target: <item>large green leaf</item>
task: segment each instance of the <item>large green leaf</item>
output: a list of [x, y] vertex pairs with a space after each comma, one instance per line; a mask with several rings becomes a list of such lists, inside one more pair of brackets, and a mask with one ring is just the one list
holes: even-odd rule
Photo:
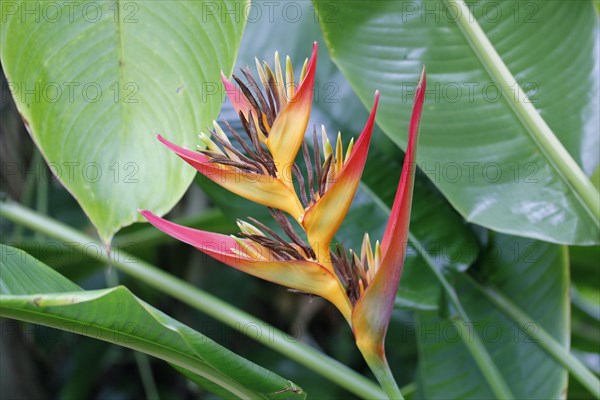
[[183, 194], [193, 178], [193, 172], [185, 167], [156, 141], [155, 134], [160, 132], [173, 141], [192, 146], [198, 132], [218, 114], [222, 98], [211, 94], [211, 90], [220, 79], [219, 70], [229, 71], [233, 65], [244, 26], [245, 1], [187, 1], [67, 2], [44, 2], [12, 1], [2, 5], [1, 47], [0, 56], [15, 101], [25, 123], [51, 169], [77, 200], [107, 243], [120, 227], [142, 220], [136, 209], [146, 208], [162, 214], [170, 210]]
[[[316, 3], [326, 42], [334, 61], [350, 82], [365, 105], [369, 107], [374, 89], [382, 90], [381, 109], [378, 122], [388, 136], [401, 147], [406, 147], [407, 134], [404, 129], [410, 115], [412, 97], [422, 66], [427, 66], [428, 87], [423, 115], [418, 164], [460, 213], [469, 220], [498, 231], [560, 243], [590, 244], [599, 242], [599, 222], [567, 181], [556, 160], [547, 155], [512, 110], [514, 99], [499, 95], [499, 86], [491, 77], [458, 26], [450, 8], [441, 0], [411, 2], [389, 1], [370, 2]], [[537, 109], [575, 160], [590, 175], [599, 163], [598, 64], [598, 17], [591, 2], [527, 1], [497, 2], [487, 0], [469, 3], [477, 20]]]
[[[569, 271], [566, 247], [527, 239], [501, 235], [493, 235], [481, 265], [476, 270], [481, 284], [493, 286], [534, 319], [519, 327], [508, 319], [473, 286], [463, 274], [456, 274], [455, 284], [462, 303], [473, 324], [466, 332], [476, 332], [483, 340], [486, 347], [516, 398], [556, 399], [565, 397], [568, 373], [539, 346], [535, 337], [536, 330], [544, 329], [566, 348], [569, 344]], [[442, 318], [437, 313], [420, 313], [417, 322], [417, 333], [420, 345], [420, 389], [424, 397], [433, 399], [440, 398], [482, 399], [494, 396], [454, 327], [451, 313], [450, 319]], [[526, 332], [533, 333], [533, 338], [527, 336]]]
[[[461, 218], [435, 189], [423, 177], [418, 177], [416, 183], [411, 224], [411, 241], [397, 304], [403, 308], [430, 309], [437, 307], [439, 292], [437, 281], [425, 263], [431, 263], [440, 268], [466, 269], [477, 257], [478, 247], [476, 240]], [[346, 219], [336, 236], [337, 240], [354, 249], [359, 249], [365, 232], [369, 232], [373, 240], [381, 239], [385, 228], [402, 169], [403, 153], [376, 127], [361, 185]], [[332, 139], [334, 134], [340, 129], [345, 143], [359, 134], [369, 116], [347, 82], [332, 62], [325, 47], [321, 46], [319, 50], [315, 91], [310, 127], [324, 125]], [[271, 61], [275, 51], [291, 55], [297, 69], [301, 68], [302, 56], [308, 55], [312, 39], [322, 43], [319, 25], [315, 21], [309, 3], [303, 3], [302, 18], [294, 23], [278, 20], [268, 25], [248, 24], [238, 59], [238, 65], [252, 65], [255, 57]], [[272, 219], [264, 208], [228, 192], [206, 179], [199, 177], [198, 182], [214, 201], [232, 218], [244, 218], [252, 216], [266, 222]], [[227, 120], [241, 132], [241, 125], [230, 104], [226, 102], [219, 118]], [[286, 41], [281, 43], [274, 42], [268, 38], [286, 36]], [[411, 109], [411, 104], [404, 104], [407, 110]], [[401, 131], [408, 131], [406, 123]], [[300, 156], [298, 162], [303, 164]]]
[[305, 398], [306, 394], [293, 383], [238, 356], [199, 333], [168, 316], [133, 295], [129, 290], [122, 286], [109, 289], [85, 291], [50, 268], [22, 251], [11, 247], [0, 245], [0, 316], [44, 325], [110, 342], [140, 351], [167, 361], [186, 373], [207, 388], [227, 397], [239, 397], [249, 399], [262, 399]]

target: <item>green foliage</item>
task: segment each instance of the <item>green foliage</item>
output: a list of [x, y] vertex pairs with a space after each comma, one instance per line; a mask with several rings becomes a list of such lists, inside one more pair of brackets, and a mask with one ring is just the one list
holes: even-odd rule
[[[332, 57], [365, 105], [369, 104], [373, 91], [378, 88], [382, 94], [378, 124], [398, 146], [406, 146], [407, 136], [405, 130], [410, 113], [411, 96], [423, 64], [428, 71], [428, 91], [423, 117], [418, 164], [457, 210], [468, 220], [498, 231], [566, 244], [597, 244], [600, 236], [598, 218], [568, 181], [561, 160], [549, 156], [514, 112], [515, 97], [500, 91], [500, 84], [486, 70], [486, 65], [478, 58], [473, 46], [461, 31], [451, 10], [456, 9], [441, 0], [409, 2], [386, 1], [370, 3], [368, 7], [353, 1], [336, 3], [336, 13], [327, 18], [328, 2], [314, 4], [321, 13], [321, 21], [326, 41]], [[598, 19], [590, 2], [569, 3], [538, 1], [494, 2], [481, 0], [471, 7], [479, 23], [515, 77], [512, 83], [516, 91], [518, 82], [559, 139], [584, 171], [590, 176], [598, 164], [598, 91], [597, 57]]]
[[481, 337], [516, 398], [560, 398], [567, 387], [567, 372], [539, 347], [538, 329], [543, 329], [548, 332], [563, 346], [568, 346], [569, 324], [569, 284], [568, 261], [565, 247], [527, 239], [493, 234], [480, 263], [475, 268], [481, 285], [490, 286], [506, 295], [533, 318], [522, 325], [512, 321], [491, 303], [483, 299], [480, 291], [471, 279], [456, 273], [456, 288], [466, 312], [470, 315], [472, 325], [467, 326], [467, 337], [462, 337], [452, 323], [454, 316], [452, 311], [445, 317], [430, 313], [418, 313], [417, 330], [420, 355], [419, 383], [423, 397], [430, 399], [445, 398], [469, 398], [474, 399], [495, 398], [466, 349], [463, 340], [472, 341], [475, 333]]
[[0, 46], [0, 58], [21, 117], [52, 171], [77, 200], [98, 231], [102, 239], [107, 243], [120, 228], [141, 220], [137, 210], [145, 207], [162, 214], [169, 211], [183, 195], [194, 175], [190, 170], [182, 170], [179, 161], [157, 143], [155, 136], [158, 132], [172, 140], [193, 147], [198, 133], [218, 115], [223, 93], [209, 95], [210, 89], [220, 82], [220, 70], [229, 71], [234, 63], [245, 20], [222, 14], [226, 9], [237, 10], [246, 2], [230, 0], [209, 3], [216, 12], [207, 12], [207, 3], [195, 1], [170, 2], [158, 1], [98, 2], [48, 5], [41, 2], [16, 1], [3, 4]]
[[126, 288], [122, 286], [102, 290], [84, 291], [47, 266], [20, 250], [0, 244], [1, 263], [0, 268], [0, 316], [12, 318], [66, 330], [134, 349], [162, 359], [172, 364], [202, 385], [215, 392], [248, 399], [306, 398], [306, 394], [294, 384], [238, 356], [199, 333], [175, 320], [136, 297]]
[[[34, 171], [42, 156], [79, 204], [43, 173], [20, 175], [18, 204], [2, 202], [1, 239], [30, 253], [58, 271], [11, 247], [0, 247], [0, 316], [81, 333], [152, 355], [147, 364], [122, 347], [79, 338], [74, 347], [59, 341], [50, 345], [35, 335], [26, 343], [2, 342], [3, 359], [31, 363], [38, 375], [20, 374], [15, 385], [41, 387], [47, 398], [153, 397], [155, 385], [161, 398], [216, 398], [203, 390], [224, 398], [305, 398], [302, 386], [313, 398], [379, 398], [384, 395], [370, 379], [347, 324], [325, 302], [291, 293], [223, 266], [147, 226], [130, 226], [115, 236], [111, 253], [80, 231], [93, 229], [81, 211], [85, 212], [106, 244], [120, 228], [139, 220], [138, 207], [164, 214], [173, 208], [189, 186], [195, 171], [155, 141], [155, 132], [193, 150], [221, 107], [220, 70], [229, 73], [234, 64], [254, 66], [254, 57], [271, 61], [275, 50], [291, 56], [298, 73], [314, 39], [320, 43], [313, 109], [308, 133], [324, 124], [331, 138], [340, 130], [345, 144], [362, 131], [376, 88], [382, 95], [370, 152], [355, 200], [335, 239], [358, 251], [365, 231], [378, 240], [384, 231], [401, 170], [414, 86], [423, 64], [428, 76], [407, 256], [386, 346], [390, 366], [406, 398], [495, 398], [508, 391], [516, 398], [593, 398], [599, 396], [600, 291], [598, 287], [600, 260], [599, 242], [598, 216], [569, 177], [572, 172], [589, 174], [596, 189], [600, 181], [598, 115], [598, 15], [589, 1], [570, 3], [519, 0], [511, 2], [467, 1], [479, 24], [511, 72], [515, 93], [502, 92], [488, 60], [453, 14], [453, 0], [306, 2], [282, 4], [230, 1], [91, 2], [87, 13], [68, 18], [67, 4], [46, 8], [46, 19], [24, 18], [19, 10], [27, 1], [2, 2], [0, 59], [19, 112], [1, 106], [0, 121], [9, 135], [2, 135], [3, 183], [5, 154]], [[199, 176], [169, 218], [194, 228], [231, 234], [234, 219], [252, 216], [268, 224], [271, 218], [265, 210]], [[521, 114], [526, 105], [514, 100], [518, 84], [577, 164], [573, 171], [539, 140]], [[278, 336], [257, 338], [240, 324], [261, 323]], [[218, 116], [241, 130], [238, 118], [227, 101]], [[122, 286], [109, 288], [102, 269], [112, 263]], [[30, 162], [32, 145], [17, 125], [20, 114], [40, 152]], [[257, 366], [215, 343], [211, 339], [264, 367]], [[125, 381], [124, 388], [115, 384], [115, 375]], [[130, 373], [134, 364], [143, 378]], [[459, 334], [456, 326], [471, 324]], [[295, 384], [269, 371], [292, 378]]]

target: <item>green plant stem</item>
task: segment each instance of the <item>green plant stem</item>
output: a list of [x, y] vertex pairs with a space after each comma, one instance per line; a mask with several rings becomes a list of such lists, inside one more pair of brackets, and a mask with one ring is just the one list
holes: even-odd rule
[[390, 400], [405, 400], [395, 381], [384, 354], [382, 358], [363, 353], [366, 362]]
[[[20, 199], [21, 203], [27, 205], [33, 207], [33, 200], [34, 196], [36, 179], [41, 179], [40, 174], [34, 173], [32, 174], [26, 174], [24, 184], [23, 183]], [[29, 168], [33, 167], [34, 171], [37, 167], [36, 166], [43, 162], [42, 159], [41, 154], [38, 148], [34, 146], [32, 158]], [[23, 226], [18, 226], [13, 230], [11, 240], [17, 242], [21, 241], [23, 234]]]
[[[122, 251], [109, 255], [104, 251], [92, 251], [89, 256], [110, 264], [115, 268], [180, 301], [245, 334], [253, 330], [244, 329], [249, 325], [268, 326], [264, 322], [199, 289], [188, 283]], [[250, 337], [314, 371], [349, 391], [362, 398], [377, 399], [385, 398], [385, 394], [375, 383], [344, 365], [328, 357], [309, 346], [289, 340], [288, 334], [269, 326], [270, 335], [250, 335]], [[0, 216], [40, 233], [61, 241], [66, 245], [81, 249], [83, 245], [94, 243], [104, 250], [100, 242], [70, 227], [48, 217], [37, 213], [14, 202], [1, 202]]]
[[142, 382], [145, 392], [147, 400], [161, 400], [156, 386], [149, 359], [147, 355], [143, 353], [139, 352], [134, 352], [134, 356], [136, 361]]
[[[159, 400], [159, 397], [155, 382], [150, 365], [149, 357], [144, 353], [134, 351], [133, 353], [140, 376], [147, 400]], [[112, 269], [107, 269], [104, 271], [107, 287], [113, 288], [119, 286], [119, 278], [116, 272]]]
[[597, 398], [600, 398], [600, 380], [561, 344], [539, 325], [535, 331], [523, 328], [529, 325], [533, 319], [502, 294], [490, 287], [481, 285], [471, 277], [465, 274], [465, 279], [501, 311], [512, 320], [516, 323], [518, 327], [541, 347], [545, 351], [560, 364], [564, 366], [571, 374], [578, 381]]
[[[476, 332], [469, 332], [466, 326], [473, 326], [458, 297], [457, 293], [447, 280], [441, 271], [434, 264], [427, 253], [421, 253], [427, 262], [426, 263], [436, 276], [442, 286], [459, 317], [454, 322], [465, 345], [476, 363], [480, 369], [485, 379], [498, 399], [513, 399], [515, 398], [510, 389], [481, 340]], [[416, 239], [409, 233], [409, 240], [413, 241]]]
[[588, 212], [596, 222], [596, 226], [600, 227], [600, 194], [586, 175], [574, 160], [529, 100], [523, 90], [517, 83], [514, 77], [492, 44], [463, 0], [446, 0], [449, 5], [448, 9], [455, 14], [458, 26], [474, 50], [483, 66], [495, 81], [499, 84], [507, 103], [526, 128], [532, 138], [551, 162], [559, 173], [573, 189], [582, 202]]
[[400, 389], [401, 392], [403, 396], [408, 397], [413, 395], [416, 391], [416, 387], [417, 387], [416, 383], [412, 382], [412, 383], [406, 385]]
[[600, 322], [600, 305], [592, 301], [590, 301], [584, 298], [576, 287], [572, 284], [570, 291], [571, 305], [575, 308], [583, 313], [588, 317], [592, 319], [596, 322]]

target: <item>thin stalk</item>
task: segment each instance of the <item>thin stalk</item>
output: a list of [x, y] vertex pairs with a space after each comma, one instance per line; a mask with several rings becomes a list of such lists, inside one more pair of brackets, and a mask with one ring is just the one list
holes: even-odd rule
[[477, 364], [497, 398], [502, 399], [513, 399], [515, 398], [500, 373], [497, 369], [492, 359], [480, 338], [475, 332], [467, 328], [467, 326], [473, 326], [472, 322], [462, 317], [452, 321], [457, 329], [465, 345]]
[[488, 286], [481, 285], [471, 277], [465, 274], [464, 276], [469, 283], [481, 293], [502, 312], [517, 324], [522, 331], [536, 341], [537, 344], [561, 365], [565, 367], [571, 374], [576, 379], [591, 393], [597, 398], [600, 398], [600, 380], [573, 355], [562, 345], [540, 326], [538, 325], [536, 330], [524, 329], [533, 319], [507, 298], [501, 293]]
[[463, 0], [446, 0], [448, 4], [454, 7], [447, 7], [454, 13], [458, 26], [472, 47], [485, 69], [499, 85], [506, 99], [508, 104], [553, 166], [572, 188], [574, 192], [579, 198], [597, 226], [600, 226], [600, 194], [585, 174], [571, 156], [529, 100], [522, 88], [518, 85], [514, 77], [492, 44]]
[[[481, 340], [476, 332], [469, 332], [466, 327], [473, 326], [468, 315], [464, 309], [456, 292], [447, 280], [441, 271], [436, 267], [435, 263], [427, 253], [420, 253], [426, 261], [427, 265], [436, 276], [454, 307], [459, 317], [454, 323], [461, 334], [460, 336], [471, 355], [478, 366], [487, 382], [497, 398], [502, 399], [513, 399], [515, 398], [510, 389]], [[409, 233], [409, 241], [413, 243], [418, 243], [413, 235]]]
[[382, 358], [376, 356], [372, 356], [363, 353], [365, 360], [390, 400], [405, 400], [395, 380], [387, 362], [384, 354]]
[[[32, 174], [26, 174], [25, 181], [21, 193], [20, 200], [22, 204], [29, 206], [33, 206], [33, 200], [34, 196], [36, 179], [41, 179], [42, 174], [34, 173]], [[38, 165], [43, 162], [42, 159], [41, 154], [37, 147], [34, 147], [32, 159], [29, 168], [31, 168], [35, 171]], [[17, 226], [12, 233], [12, 241], [19, 242], [23, 235], [23, 226]]]
[[[154, 378], [152, 372], [148, 356], [144, 353], [134, 351], [133, 353], [140, 376], [147, 400], [159, 400], [159, 397]], [[107, 287], [115, 288], [120, 284], [118, 274], [111, 268], [109, 268], [104, 270]]]
[[[363, 398], [374, 399], [384, 398], [385, 394], [375, 383], [344, 365], [328, 357], [309, 346], [289, 340], [289, 336], [281, 331], [269, 326], [269, 335], [252, 335], [251, 331], [244, 328], [248, 326], [268, 326], [268, 324], [204, 291], [133, 256], [121, 251], [107, 255], [105, 251], [92, 251], [89, 256], [108, 264], [160, 291], [175, 298], [188, 305], [233, 328], [314, 371], [356, 395]], [[83, 245], [97, 244], [99, 249], [105, 249], [101, 243], [72, 228], [46, 216], [41, 215], [12, 201], [1, 203], [0, 216], [22, 225], [34, 231], [42, 233], [72, 247], [82, 249]]]
[[586, 299], [582, 296], [577, 288], [573, 284], [570, 290], [570, 294], [571, 304], [577, 309], [583, 313], [588, 317], [593, 319], [596, 322], [600, 322], [600, 305], [592, 301]]
[[400, 389], [401, 392], [403, 396], [407, 397], [411, 397], [416, 391], [417, 386], [415, 382], [413, 382], [411, 383], [406, 385]]
[[[48, 182], [46, 174], [42, 174], [37, 178], [38, 180], [36, 186], [36, 204], [35, 208], [37, 212], [44, 214], [48, 214]], [[41, 166], [41, 168], [46, 168], [46, 166], [41, 158], [40, 151], [36, 148], [37, 161]]]
[[144, 353], [138, 352], [134, 352], [134, 355], [136, 362], [140, 375], [146, 396], [146, 400], [160, 400], [160, 398], [155, 382], [150, 363], [148, 356]]

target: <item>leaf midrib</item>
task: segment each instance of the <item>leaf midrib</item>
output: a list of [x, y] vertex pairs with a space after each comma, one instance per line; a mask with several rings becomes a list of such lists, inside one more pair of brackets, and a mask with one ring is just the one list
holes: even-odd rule
[[[600, 207], [596, 204], [600, 204], [600, 194], [593, 186], [589, 179], [574, 160], [541, 116], [533, 107], [530, 102], [507, 100], [512, 98], [509, 93], [504, 93], [510, 96], [502, 96], [504, 102], [525, 129], [535, 146], [544, 156], [546, 160], [563, 182], [572, 192], [580, 205], [586, 212], [598, 228], [600, 228]], [[461, 15], [458, 19], [457, 26], [469, 47], [485, 70], [490, 76], [498, 81], [504, 92], [506, 85], [510, 85], [510, 81], [518, 83], [516, 79], [479, 24], [476, 18], [468, 12], [468, 20], [473, 22], [465, 22], [465, 25], [471, 24], [482, 31], [493, 51], [486, 55], [481, 53], [474, 43], [474, 39], [466, 32], [466, 28], [461, 23], [466, 19]], [[525, 119], [524, 115], [538, 121], [538, 128], [542, 133], [536, 133], [533, 128]], [[457, 5], [464, 4], [463, 0], [442, 0], [447, 3]], [[523, 89], [518, 85], [519, 92], [526, 99]], [[505, 78], [510, 75], [509, 83]], [[581, 184], [585, 189], [582, 193]], [[487, 45], [483, 41], [482, 46]]]

